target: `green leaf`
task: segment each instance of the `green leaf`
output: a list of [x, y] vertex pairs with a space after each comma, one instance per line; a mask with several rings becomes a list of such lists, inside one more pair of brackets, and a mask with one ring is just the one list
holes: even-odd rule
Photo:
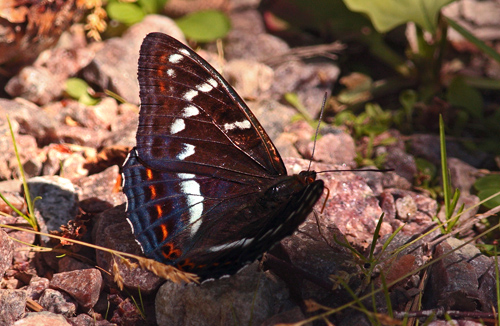
[[479, 191], [489, 189], [495, 189], [500, 192], [500, 175], [489, 175], [484, 177], [477, 179], [475, 183], [474, 184], [475, 189]]
[[67, 94], [71, 97], [75, 99], [78, 99], [83, 96], [83, 95], [88, 93], [88, 88], [89, 86], [86, 81], [83, 80], [79, 78], [70, 78], [66, 80], [65, 85], [65, 90]]
[[177, 24], [187, 38], [200, 42], [208, 42], [219, 38], [223, 38], [230, 30], [230, 20], [224, 13], [212, 10], [208, 10], [204, 11], [199, 11], [183, 17], [175, 21]]
[[465, 109], [469, 114], [476, 118], [482, 118], [483, 100], [481, 94], [475, 89], [469, 86], [465, 81], [464, 77], [457, 77], [453, 79], [448, 88], [446, 96], [449, 103], [457, 107], [461, 107]]
[[99, 100], [91, 96], [88, 91], [89, 87], [86, 81], [78, 78], [70, 78], [66, 80], [65, 86], [65, 90], [68, 95], [73, 98], [86, 105], [93, 105], [98, 104]]
[[93, 97], [88, 93], [83, 94], [78, 100], [79, 102], [88, 106], [92, 106], [97, 104], [98, 102], [99, 104], [99, 99], [97, 99]]
[[[496, 188], [498, 189], [486, 189], [478, 192], [478, 197], [479, 197], [481, 201], [491, 196], [500, 192], [500, 189]], [[490, 209], [495, 207], [500, 206], [500, 194], [495, 197], [483, 203], [484, 206]]]
[[437, 168], [435, 165], [428, 161], [422, 158], [416, 158], [415, 160], [417, 168], [420, 171], [424, 174], [430, 176], [431, 179], [435, 177], [437, 173]]
[[289, 92], [284, 94], [284, 99], [291, 105], [296, 108], [296, 109], [304, 118], [309, 124], [314, 125], [314, 121], [313, 119], [308, 112], [299, 99], [297, 94]]
[[132, 3], [116, 2], [110, 2], [106, 7], [107, 15], [112, 19], [127, 25], [132, 25], [141, 21], [142, 21], [145, 16], [144, 10], [136, 4]]
[[376, 30], [382, 33], [389, 31], [398, 26], [410, 22], [414, 22], [424, 29], [434, 34], [436, 30], [439, 11], [445, 5], [455, 0], [344, 0], [344, 2], [351, 11], [362, 12], [369, 16]]
[[168, 0], [138, 0], [137, 3], [143, 10], [146, 14], [152, 14], [161, 13], [165, 5]]

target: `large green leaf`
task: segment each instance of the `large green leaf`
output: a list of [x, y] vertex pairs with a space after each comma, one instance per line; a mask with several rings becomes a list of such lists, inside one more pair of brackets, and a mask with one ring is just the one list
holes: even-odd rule
[[167, 1], [168, 0], [137, 0], [137, 4], [141, 7], [146, 14], [152, 14], [161, 13]]
[[477, 118], [481, 118], [483, 113], [483, 105], [484, 105], [482, 96], [479, 91], [472, 87], [468, 85], [463, 77], [455, 77], [451, 82], [448, 88], [446, 95], [447, 100], [454, 106], [463, 108], [472, 116]]
[[455, 0], [344, 0], [345, 4], [350, 10], [364, 13], [369, 16], [375, 28], [382, 33], [389, 31], [399, 25], [409, 22], [414, 22], [424, 29], [432, 33], [436, 30], [438, 14], [441, 8]]
[[125, 24], [128, 25], [132, 25], [138, 22], [142, 21], [145, 15], [144, 11], [138, 5], [134, 3], [116, 2], [109, 2], [106, 8], [107, 13], [110, 18]]
[[219, 38], [223, 38], [228, 32], [230, 28], [230, 20], [224, 13], [213, 10], [208, 10], [204, 11], [199, 11], [183, 17], [175, 21], [177, 24], [187, 38], [200, 42], [208, 42]]

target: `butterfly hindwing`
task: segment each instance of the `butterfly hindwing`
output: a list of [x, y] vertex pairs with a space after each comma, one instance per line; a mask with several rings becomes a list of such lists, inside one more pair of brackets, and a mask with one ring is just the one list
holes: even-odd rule
[[[282, 177], [279, 185], [269, 188], [267, 193], [259, 192], [255, 185], [244, 185], [207, 176], [184, 173], [156, 171], [145, 166], [137, 156], [137, 150], [132, 150], [123, 169], [125, 182], [124, 189], [128, 199], [127, 211], [136, 237], [141, 244], [146, 255], [157, 260], [180, 266], [198, 273], [201, 277], [216, 277], [238, 270], [241, 266], [258, 258], [278, 240], [289, 235], [303, 222], [322, 193], [323, 185], [322, 180], [301, 188], [290, 197], [274, 191], [288, 184], [292, 187], [300, 185], [295, 176]], [[270, 196], [274, 198], [269, 201], [262, 201]], [[223, 268], [219, 267], [225, 263], [229, 264]]]

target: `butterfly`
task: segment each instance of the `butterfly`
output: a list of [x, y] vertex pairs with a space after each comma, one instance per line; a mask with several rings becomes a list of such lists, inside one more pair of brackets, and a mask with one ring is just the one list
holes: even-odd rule
[[141, 45], [138, 69], [141, 105], [135, 147], [131, 151], [123, 167], [123, 191], [127, 198], [127, 215], [135, 236], [146, 256], [186, 271], [196, 273], [201, 279], [214, 278], [234, 274], [245, 265], [258, 259], [274, 245], [294, 232], [310, 213], [323, 192], [324, 182], [316, 179], [315, 171], [305, 171], [289, 177], [279, 153], [259, 122], [244, 102], [219, 73], [191, 49], [170, 36], [160, 33], [150, 33]]

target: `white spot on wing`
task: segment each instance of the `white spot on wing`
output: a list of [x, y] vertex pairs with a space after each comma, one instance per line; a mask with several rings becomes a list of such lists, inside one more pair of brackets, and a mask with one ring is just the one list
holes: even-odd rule
[[207, 82], [212, 86], [215, 88], [219, 85], [218, 84], [216, 80], [212, 78], [209, 78]]
[[[134, 228], [132, 223], [129, 218], [126, 218], [127, 221], [130, 226], [130, 227], [132, 231], [133, 234], [134, 232]], [[142, 249], [142, 246], [141, 247]]]
[[182, 116], [186, 118], [189, 117], [198, 115], [200, 112], [198, 108], [194, 106], [190, 105], [183, 109]]
[[178, 177], [185, 180], [180, 183], [182, 193], [186, 195], [186, 200], [189, 207], [189, 220], [191, 227], [191, 236], [193, 236], [198, 230], [202, 222], [201, 218], [203, 211], [203, 197], [201, 194], [200, 187], [199, 183], [195, 180], [188, 180], [193, 178], [196, 176], [194, 174], [184, 173], [177, 173]]
[[209, 83], [205, 83], [197, 86], [196, 87], [198, 90], [206, 93], [211, 91], [213, 89], [213, 85], [212, 87]]
[[183, 48], [178, 51], [187, 56], [190, 56], [190, 54], [188, 50]]
[[182, 152], [177, 155], [176, 158], [180, 160], [183, 160], [188, 157], [194, 154], [195, 152], [195, 146], [191, 144], [183, 144], [183, 147]]
[[224, 129], [227, 131], [238, 128], [239, 129], [247, 129], [251, 128], [251, 123], [247, 120], [242, 120], [244, 121], [239, 121], [232, 123], [228, 123], [224, 124]]
[[174, 77], [175, 75], [175, 73], [173, 69], [167, 69], [167, 75], [170, 77]]
[[175, 64], [179, 62], [183, 59], [183, 56], [179, 54], [172, 54], [173, 55], [170, 55], [168, 60], [170, 60], [168, 61]]
[[183, 96], [184, 99], [188, 101], [192, 101], [193, 98], [198, 95], [198, 91], [194, 90], [190, 90], [186, 92]]
[[194, 174], [186, 173], [178, 173], [177, 176], [182, 179], [192, 179], [196, 176]]
[[183, 119], [176, 119], [171, 126], [170, 130], [171, 134], [175, 134], [185, 129], [185, 123]]
[[213, 246], [207, 249], [210, 252], [215, 252], [223, 250], [241, 246], [242, 247], [244, 247], [250, 244], [254, 239], [255, 238], [243, 238], [245, 239], [238, 240], [233, 242], [215, 246]]

